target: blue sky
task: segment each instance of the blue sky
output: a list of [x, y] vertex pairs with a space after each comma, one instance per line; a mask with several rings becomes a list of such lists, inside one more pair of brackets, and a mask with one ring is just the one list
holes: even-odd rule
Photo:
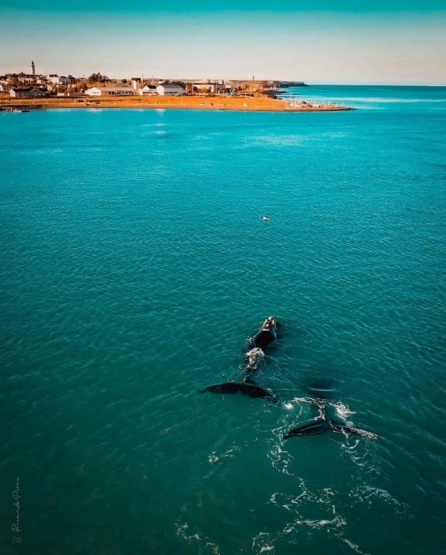
[[137, 0], [45, 0], [38, 5], [32, 0], [0, 0], [0, 74], [15, 71], [30, 71], [31, 60], [35, 61], [38, 73], [55, 73], [82, 76], [97, 71], [114, 77], [151, 76], [170, 78], [219, 78], [304, 80], [309, 83], [394, 84], [446, 85], [446, 0], [378, 0], [371, 2], [364, 0], [322, 0], [315, 2], [272, 0], [163, 1]]

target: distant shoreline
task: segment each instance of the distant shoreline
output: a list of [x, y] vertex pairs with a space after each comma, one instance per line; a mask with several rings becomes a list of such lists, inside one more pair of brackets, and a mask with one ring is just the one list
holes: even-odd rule
[[261, 97], [234, 97], [212, 96], [208, 97], [190, 96], [152, 96], [148, 97], [136, 96], [130, 97], [107, 97], [85, 98], [80, 99], [63, 97], [59, 98], [25, 99], [0, 99], [0, 107], [7, 110], [12, 108], [37, 109], [100, 109], [104, 108], [135, 109], [187, 109], [225, 111], [291, 112], [328, 112], [353, 110], [349, 107], [326, 104], [310, 104], [304, 100], [294, 101]]

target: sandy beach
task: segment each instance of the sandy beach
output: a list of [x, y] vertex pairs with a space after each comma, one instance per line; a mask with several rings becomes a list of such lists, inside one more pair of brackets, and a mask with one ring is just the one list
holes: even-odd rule
[[61, 97], [37, 99], [13, 99], [6, 97], [0, 100], [0, 106], [4, 109], [19, 107], [50, 109], [97, 109], [101, 108], [160, 109], [185, 109], [208, 110], [248, 111], [306, 112], [323, 111], [345, 111], [351, 108], [335, 105], [318, 105], [305, 103], [305, 100], [299, 101], [288, 101], [263, 97], [232, 97], [216, 96], [212, 97], [188, 96], [136, 96], [130, 97], [103, 97], [78, 99]]

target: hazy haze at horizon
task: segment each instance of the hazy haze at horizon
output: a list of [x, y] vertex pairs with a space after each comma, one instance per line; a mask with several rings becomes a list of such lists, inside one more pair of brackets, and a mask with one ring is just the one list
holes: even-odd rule
[[0, 59], [0, 73], [30, 71], [31, 60], [35, 60], [37, 73], [72, 74], [79, 77], [98, 71], [111, 77], [152, 76], [170, 78], [218, 78], [303, 80], [309, 83], [328, 83], [426, 85], [446, 85], [446, 10], [441, 10], [441, 2], [407, 1], [403, 11], [397, 11], [395, 1], [367, 3], [356, 9], [353, 2], [324, 0], [310, 11], [280, 2], [273, 7], [268, 3], [245, 2], [236, 10], [236, 4], [231, 2], [207, 5], [195, 3], [170, 4], [168, 10], [157, 3], [151, 3], [148, 9], [139, 1], [124, 5], [119, 3], [66, 3], [62, 8], [51, 0], [37, 12], [27, 0], [0, 0], [0, 49], [4, 54]]

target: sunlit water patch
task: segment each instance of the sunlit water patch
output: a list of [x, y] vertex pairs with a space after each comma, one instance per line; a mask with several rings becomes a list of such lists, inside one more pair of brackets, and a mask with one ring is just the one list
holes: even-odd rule
[[[408, 554], [442, 554], [446, 492], [444, 483], [446, 362], [445, 311], [445, 138], [444, 89], [308, 87], [299, 91], [324, 97], [366, 99], [356, 111], [333, 113], [254, 113], [142, 110], [44, 111], [2, 116], [0, 160], [1, 304], [2, 493], [0, 522], [2, 551], [12, 545], [13, 494], [19, 477], [23, 546], [31, 553], [205, 553], [227, 555], [250, 553]], [[280, 401], [199, 392], [209, 385], [246, 379], [248, 340], [271, 313], [283, 324], [279, 341], [268, 349], [252, 379]], [[322, 405], [339, 424], [355, 427], [380, 437], [334, 433], [283, 439], [287, 431], [318, 419]]]

